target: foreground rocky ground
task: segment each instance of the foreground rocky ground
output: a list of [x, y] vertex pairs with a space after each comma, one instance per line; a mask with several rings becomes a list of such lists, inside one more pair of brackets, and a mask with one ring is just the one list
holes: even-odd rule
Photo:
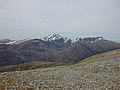
[[120, 50], [115, 50], [117, 51], [114, 51], [98, 55], [91, 57], [77, 64], [69, 66], [64, 66], [52, 67], [36, 69], [32, 70], [20, 71], [8, 72], [0, 73], [0, 90], [120, 90]]

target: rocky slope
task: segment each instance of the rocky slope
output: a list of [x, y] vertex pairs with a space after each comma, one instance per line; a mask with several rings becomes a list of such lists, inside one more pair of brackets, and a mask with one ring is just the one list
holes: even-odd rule
[[116, 50], [114, 51], [109, 52], [105, 53], [96, 55], [86, 59], [74, 65], [68, 66], [62, 66], [36, 69], [33, 70], [21, 71], [8, 72], [0, 73], [0, 90], [119, 90], [120, 88], [120, 50]]

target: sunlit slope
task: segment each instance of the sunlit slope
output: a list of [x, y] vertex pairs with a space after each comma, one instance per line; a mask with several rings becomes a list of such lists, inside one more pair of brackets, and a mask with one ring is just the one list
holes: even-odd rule
[[115, 50], [108, 52], [104, 53], [95, 55], [85, 59], [78, 63], [79, 64], [81, 65], [86, 64], [98, 62], [105, 61], [109, 60], [108, 61], [108, 63], [110, 59], [111, 60], [114, 62], [116, 60], [120, 60], [120, 49], [116, 50]]

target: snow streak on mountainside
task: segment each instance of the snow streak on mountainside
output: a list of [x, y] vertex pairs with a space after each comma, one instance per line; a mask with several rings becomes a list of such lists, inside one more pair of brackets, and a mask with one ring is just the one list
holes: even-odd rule
[[30, 40], [32, 39], [28, 39], [18, 40], [19, 41], [15, 40], [3, 39], [1, 41], [0, 39], [0, 44], [19, 44], [29, 40]]

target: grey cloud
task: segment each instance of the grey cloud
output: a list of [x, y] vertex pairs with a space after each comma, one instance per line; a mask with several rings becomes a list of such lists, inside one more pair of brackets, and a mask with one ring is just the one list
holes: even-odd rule
[[118, 0], [0, 0], [0, 38], [10, 38], [21, 39], [31, 37], [41, 37], [42, 35], [54, 33], [60, 33], [64, 35], [67, 35], [71, 37], [81, 36], [86, 35], [86, 36], [95, 35], [102, 35], [108, 38], [112, 39], [119, 40], [120, 28], [120, 1]]

